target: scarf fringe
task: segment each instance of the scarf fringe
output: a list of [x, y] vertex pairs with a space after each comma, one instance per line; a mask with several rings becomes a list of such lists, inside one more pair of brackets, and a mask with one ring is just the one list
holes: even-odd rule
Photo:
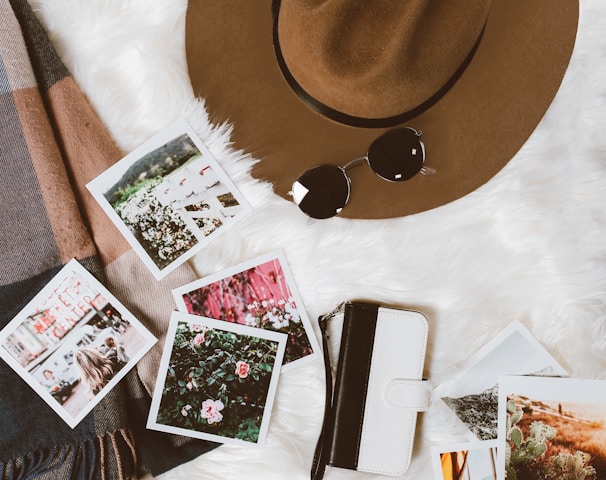
[[[109, 432], [78, 444], [59, 446], [52, 449], [41, 449], [4, 461], [0, 461], [0, 480], [30, 480], [58, 478], [85, 480], [133, 480], [137, 478], [137, 459], [132, 432], [125, 429], [121, 429], [114, 432]], [[65, 472], [62, 477], [56, 476], [59, 471]]]

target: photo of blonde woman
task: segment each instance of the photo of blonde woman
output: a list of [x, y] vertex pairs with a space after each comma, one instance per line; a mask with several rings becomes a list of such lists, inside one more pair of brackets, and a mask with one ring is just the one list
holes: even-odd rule
[[113, 377], [115, 373], [111, 360], [100, 352], [94, 348], [88, 347], [81, 347], [74, 353], [74, 363], [79, 374], [81, 382], [88, 387], [89, 393], [89, 399], [95, 396]]

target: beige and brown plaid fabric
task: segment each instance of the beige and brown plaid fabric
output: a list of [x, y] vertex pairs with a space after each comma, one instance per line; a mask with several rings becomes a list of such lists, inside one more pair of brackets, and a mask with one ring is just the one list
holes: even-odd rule
[[214, 444], [146, 430], [145, 423], [160, 356], [165, 326], [174, 307], [170, 289], [193, 280], [193, 272], [185, 265], [160, 282], [156, 281], [87, 191], [84, 185], [122, 156], [56, 53], [26, 0], [0, 0], [0, 306], [0, 327], [4, 327], [70, 258], [76, 258], [105, 284], [159, 339], [158, 343], [126, 378], [72, 431], [7, 364], [0, 361], [0, 479], [43, 478], [108, 479], [135, 478], [148, 471], [157, 475], [212, 448]]

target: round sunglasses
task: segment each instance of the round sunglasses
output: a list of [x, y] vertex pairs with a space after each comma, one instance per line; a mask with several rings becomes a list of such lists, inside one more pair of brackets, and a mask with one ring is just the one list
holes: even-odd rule
[[434, 169], [425, 166], [425, 150], [424, 145], [420, 138], [423, 132], [407, 127], [391, 129], [373, 141], [366, 154], [353, 160], [342, 166], [324, 164], [310, 169], [297, 178], [292, 186], [291, 194], [294, 201], [305, 214], [314, 219], [326, 219], [338, 215], [348, 202], [350, 194], [350, 186], [351, 182], [346, 172], [350, 168], [364, 163], [368, 164], [375, 174], [385, 180], [395, 182], [402, 182], [410, 179], [420, 172], [425, 175], [437, 173]]

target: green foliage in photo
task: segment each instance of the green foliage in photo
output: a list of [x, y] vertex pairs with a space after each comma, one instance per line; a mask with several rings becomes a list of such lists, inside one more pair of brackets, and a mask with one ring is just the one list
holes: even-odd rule
[[279, 343], [275, 341], [220, 330], [210, 329], [194, 323], [180, 322], [177, 328], [157, 419], [158, 423], [253, 442], [258, 441], [263, 416]]
[[[542, 421], [531, 421], [526, 434], [519, 425], [525, 414], [524, 408], [508, 398], [506, 406], [505, 480], [597, 480], [597, 470], [590, 464], [593, 459], [591, 455], [580, 450], [575, 450], [574, 453], [562, 451], [556, 454], [548, 454], [550, 446], [558, 440], [558, 430]], [[528, 409], [528, 413], [532, 413], [532, 409]], [[583, 428], [579, 423], [579, 429]]]

